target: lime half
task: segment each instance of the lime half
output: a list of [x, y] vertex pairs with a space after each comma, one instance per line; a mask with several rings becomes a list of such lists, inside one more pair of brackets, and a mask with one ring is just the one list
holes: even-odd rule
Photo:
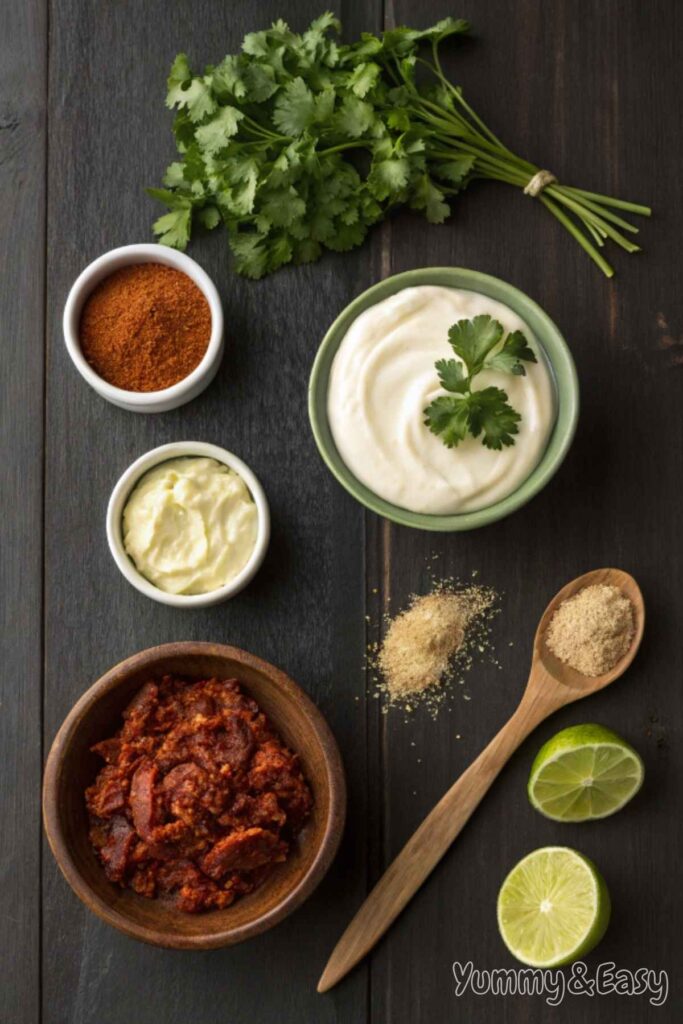
[[569, 963], [587, 954], [603, 937], [610, 918], [610, 897], [604, 881], [594, 864], [581, 854], [566, 847], [546, 847], [535, 850], [520, 861], [507, 876], [499, 892], [497, 907], [498, 925], [503, 940], [512, 954], [523, 963], [535, 967], [553, 967]]
[[584, 724], [567, 728], [558, 733], [543, 746], [534, 760], [528, 784], [528, 796], [533, 806], [545, 816], [557, 821], [576, 822], [603, 818], [620, 810], [640, 789], [644, 776], [643, 762], [637, 752], [614, 732], [600, 725]]

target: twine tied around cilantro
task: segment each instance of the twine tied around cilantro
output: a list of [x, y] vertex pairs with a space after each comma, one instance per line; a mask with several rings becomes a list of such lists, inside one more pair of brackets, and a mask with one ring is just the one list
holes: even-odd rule
[[553, 173], [546, 169], [541, 169], [531, 177], [524, 189], [524, 194], [535, 198], [549, 185], [557, 183], [558, 179]]

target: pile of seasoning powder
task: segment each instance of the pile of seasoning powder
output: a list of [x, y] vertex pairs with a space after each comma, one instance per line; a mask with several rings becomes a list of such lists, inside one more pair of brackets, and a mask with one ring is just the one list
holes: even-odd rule
[[597, 677], [611, 670], [630, 648], [634, 632], [634, 611], [632, 603], [617, 586], [603, 584], [596, 584], [584, 588], [574, 595], [561, 603], [551, 619], [546, 635], [547, 646], [557, 658], [582, 674], [591, 677]]
[[421, 704], [434, 714], [446, 697], [446, 684], [459, 672], [471, 668], [473, 648], [483, 653], [489, 646], [490, 619], [497, 613], [497, 594], [490, 588], [476, 584], [461, 585], [456, 581], [437, 581], [429, 594], [412, 596], [408, 607], [388, 622], [385, 636], [374, 657], [373, 664], [383, 678], [381, 689], [390, 705], [396, 705], [408, 711]]
[[80, 317], [79, 340], [84, 357], [95, 372], [111, 385], [131, 392], [153, 392], [168, 388], [187, 377], [201, 361], [208, 347], [212, 325], [209, 305], [201, 290], [187, 275], [171, 267], [156, 263], [141, 263], [123, 267], [105, 278], [88, 297]]

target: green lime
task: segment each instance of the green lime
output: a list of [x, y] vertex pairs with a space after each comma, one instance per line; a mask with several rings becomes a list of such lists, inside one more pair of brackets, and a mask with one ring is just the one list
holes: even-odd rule
[[533, 967], [553, 967], [569, 963], [584, 956], [601, 940], [609, 922], [611, 905], [608, 890], [602, 877], [593, 863], [577, 851], [563, 847], [544, 847], [531, 852], [514, 867], [503, 883], [498, 896], [497, 912], [500, 934], [511, 953], [520, 961]]
[[640, 789], [644, 776], [644, 765], [638, 753], [626, 742], [611, 730], [597, 724], [584, 724], [565, 728], [545, 743], [534, 760], [528, 784], [528, 796], [533, 806], [545, 816], [558, 821], [575, 822], [603, 818], [620, 810]]

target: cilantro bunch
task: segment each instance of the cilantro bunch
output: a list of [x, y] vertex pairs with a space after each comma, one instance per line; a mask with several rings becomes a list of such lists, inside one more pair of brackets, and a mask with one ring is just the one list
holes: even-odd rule
[[488, 315], [479, 315], [470, 320], [460, 320], [450, 328], [448, 337], [451, 346], [459, 359], [440, 360], [435, 363], [441, 385], [449, 394], [437, 397], [424, 411], [425, 425], [449, 447], [456, 447], [469, 434], [476, 438], [482, 435], [482, 443], [487, 448], [497, 450], [514, 444], [521, 416], [508, 402], [508, 395], [504, 390], [492, 386], [476, 391], [472, 390], [472, 379], [485, 370], [495, 370], [516, 375], [525, 375], [524, 361], [536, 363], [536, 357], [522, 331], [510, 332], [500, 345], [505, 330], [499, 322]]
[[[341, 25], [331, 13], [324, 13], [302, 34], [293, 33], [283, 21], [245, 37], [241, 51], [194, 75], [184, 53], [175, 58], [168, 81], [167, 105], [177, 111], [173, 129], [180, 158], [166, 169], [163, 188], [147, 190], [169, 208], [153, 227], [161, 242], [184, 250], [196, 225], [211, 229], [224, 222], [238, 272], [257, 279], [289, 262], [304, 263], [317, 259], [324, 248], [344, 252], [362, 243], [369, 228], [400, 204], [422, 212], [431, 223], [442, 223], [450, 213], [450, 200], [474, 178], [492, 178], [524, 189], [540, 169], [516, 156], [492, 133], [442, 71], [438, 49], [444, 39], [467, 32], [467, 22], [449, 17], [422, 31], [401, 27], [376, 35], [365, 33], [354, 43], [341, 45], [335, 38]], [[539, 201], [564, 225], [608, 277], [614, 272], [599, 251], [608, 237], [631, 253], [639, 248], [621, 232], [637, 232], [616, 210], [648, 214], [646, 207], [553, 183], [540, 192]]]

